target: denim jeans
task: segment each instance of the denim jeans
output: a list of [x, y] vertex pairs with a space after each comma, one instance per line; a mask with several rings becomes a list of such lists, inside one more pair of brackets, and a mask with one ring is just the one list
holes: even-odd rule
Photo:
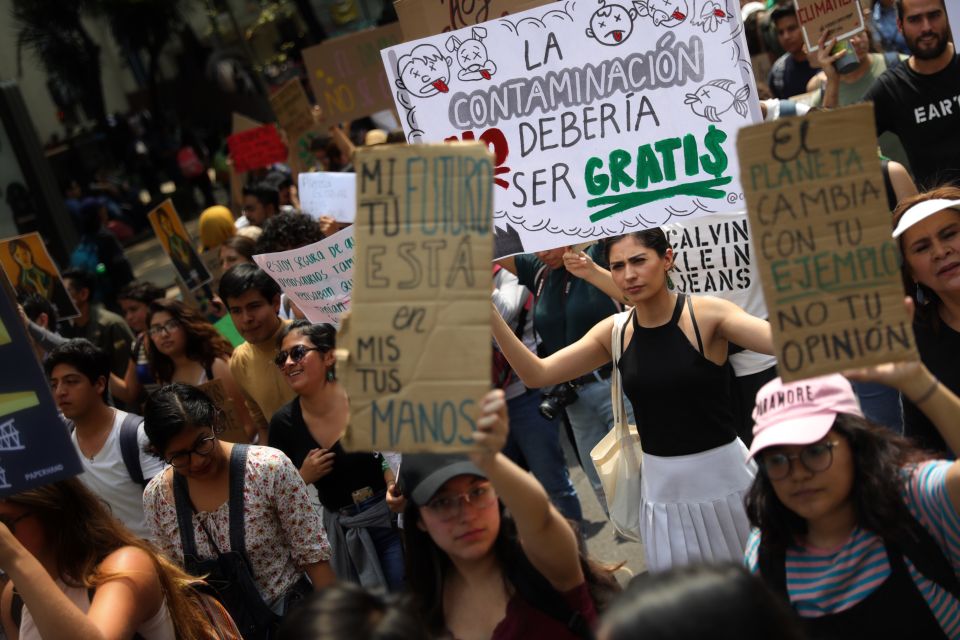
[[557, 420], [549, 421], [539, 413], [540, 390], [532, 389], [507, 402], [510, 425], [508, 440], [503, 452], [512, 460], [530, 470], [547, 492], [551, 500], [563, 516], [578, 523], [582, 520], [582, 510], [576, 491], [571, 481], [559, 439], [560, 424]]
[[[611, 400], [611, 385], [609, 379], [598, 379], [577, 388], [578, 399], [565, 408], [574, 434], [575, 444], [581, 461], [581, 465], [602, 507], [607, 510], [601, 483], [589, 453], [614, 426], [614, 421]], [[635, 423], [633, 411], [629, 401], [625, 399], [628, 423]]]
[[[398, 592], [404, 590], [405, 570], [404, 555], [402, 542], [398, 531], [390, 527], [368, 527], [367, 531], [372, 539], [384, 576], [387, 582], [386, 587], [392, 592]], [[384, 500], [386, 494], [380, 493], [361, 502], [353, 508], [357, 512], [361, 512]]]
[[895, 389], [878, 383], [871, 383], [853, 382], [852, 385], [860, 403], [863, 412], [866, 418], [875, 423], [889, 428], [896, 433], [903, 434], [904, 430], [899, 392]]

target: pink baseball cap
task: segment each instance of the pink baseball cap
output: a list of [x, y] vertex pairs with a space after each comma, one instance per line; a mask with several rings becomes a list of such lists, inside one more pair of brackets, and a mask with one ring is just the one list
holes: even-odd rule
[[749, 451], [748, 460], [765, 448], [783, 445], [807, 445], [822, 439], [830, 430], [838, 414], [849, 414], [864, 417], [850, 381], [838, 374], [824, 376], [786, 383], [777, 377], [758, 390], [753, 417], [755, 423], [753, 431], [754, 438]]

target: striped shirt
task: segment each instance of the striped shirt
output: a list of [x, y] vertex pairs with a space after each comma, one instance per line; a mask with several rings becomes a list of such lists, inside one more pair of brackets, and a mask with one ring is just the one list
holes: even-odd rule
[[[856, 527], [845, 543], [832, 550], [796, 545], [786, 549], [786, 583], [791, 604], [802, 617], [814, 618], [843, 611], [857, 604], [873, 593], [892, 573], [882, 539], [872, 532]], [[904, 498], [911, 513], [936, 541], [956, 573], [960, 573], [960, 517], [947, 494], [946, 477], [951, 461], [930, 461], [905, 470]], [[913, 580], [946, 635], [951, 638], [960, 639], [960, 603], [938, 585], [927, 579], [905, 558], [905, 563]], [[754, 529], [749, 536], [745, 553], [745, 563], [752, 572], [758, 572], [758, 549], [760, 542], [760, 530]]]

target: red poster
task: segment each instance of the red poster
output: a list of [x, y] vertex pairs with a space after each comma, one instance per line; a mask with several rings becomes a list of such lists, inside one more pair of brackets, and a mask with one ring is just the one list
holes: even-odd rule
[[288, 153], [286, 147], [282, 141], [276, 127], [272, 124], [269, 124], [230, 135], [227, 140], [230, 155], [233, 161], [234, 171], [241, 173], [279, 162], [286, 162]]

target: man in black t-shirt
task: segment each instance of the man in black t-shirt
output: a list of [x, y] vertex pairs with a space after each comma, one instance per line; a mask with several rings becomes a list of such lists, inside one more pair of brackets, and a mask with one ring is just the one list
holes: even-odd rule
[[899, 0], [897, 4], [899, 27], [912, 54], [906, 63], [887, 70], [871, 87], [864, 96], [865, 101], [873, 101], [878, 134], [891, 131], [898, 135], [908, 155], [917, 185], [923, 190], [950, 183], [960, 186], [960, 59], [949, 39], [950, 29], [943, 0]]

